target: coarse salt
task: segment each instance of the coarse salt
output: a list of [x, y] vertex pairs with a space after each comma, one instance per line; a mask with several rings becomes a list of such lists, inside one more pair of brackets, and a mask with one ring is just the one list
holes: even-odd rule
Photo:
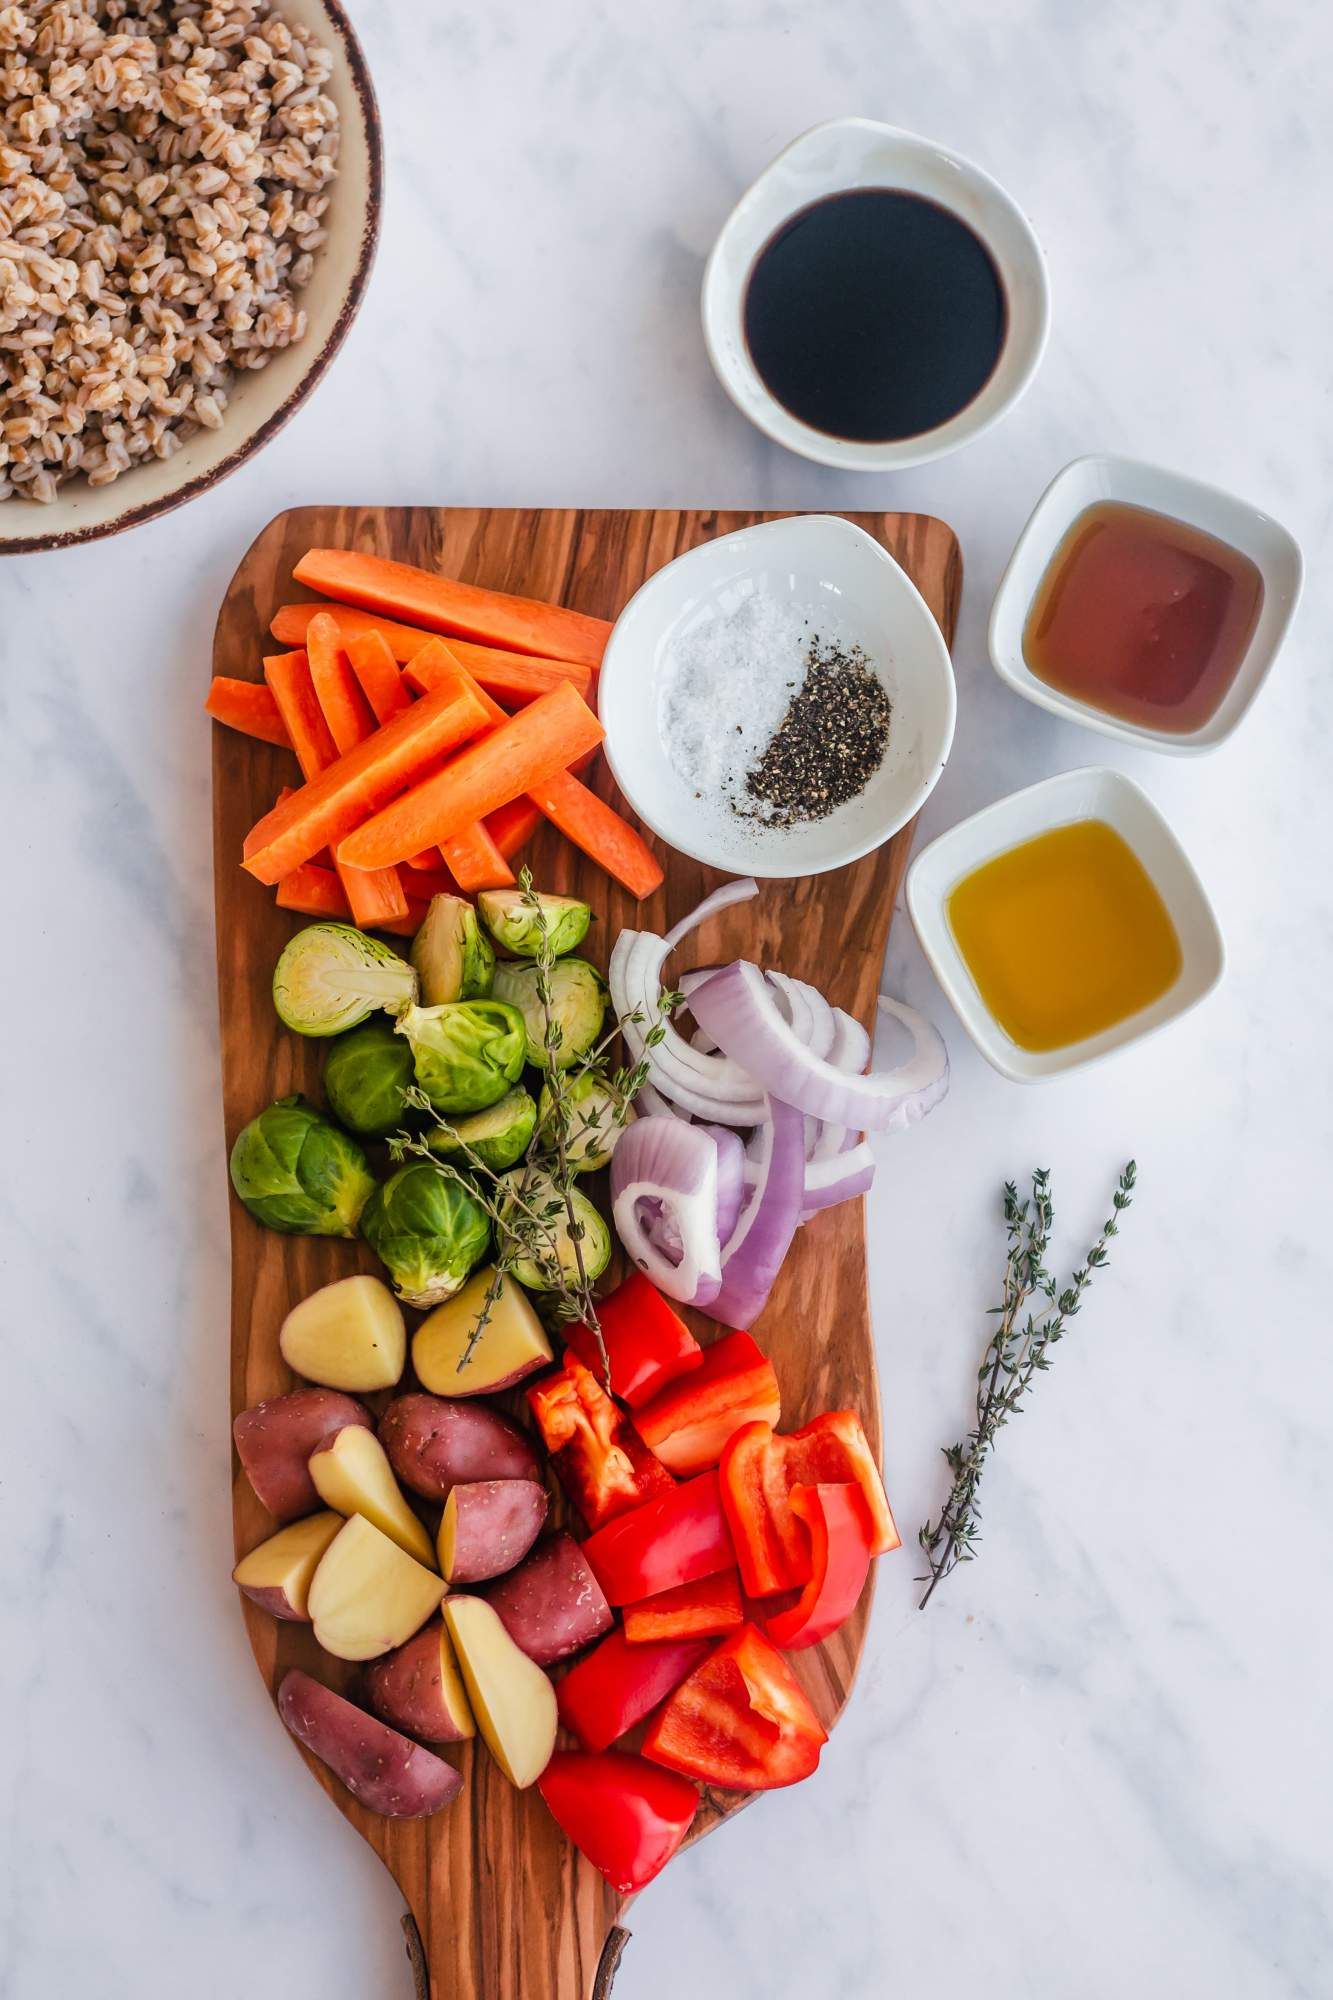
[[756, 589], [730, 614], [706, 618], [673, 642], [665, 658], [658, 682], [658, 729], [670, 763], [700, 799], [735, 806], [746, 798], [745, 779], [767, 750], [805, 676], [810, 634], [807, 618], [790, 600]]

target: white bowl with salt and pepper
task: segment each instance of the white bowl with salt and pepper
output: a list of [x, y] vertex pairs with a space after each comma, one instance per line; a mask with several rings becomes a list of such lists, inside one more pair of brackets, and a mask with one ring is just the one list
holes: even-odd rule
[[[865, 531], [836, 515], [803, 515], [747, 527], [688, 551], [647, 580], [621, 613], [607, 646], [599, 681], [599, 707], [611, 772], [635, 812], [665, 841], [702, 863], [727, 872], [784, 879], [823, 872], [851, 863], [883, 843], [919, 811], [942, 772], [953, 737], [956, 697], [949, 651], [928, 607], [895, 559]], [[853, 773], [821, 799], [830, 770]], [[869, 762], [874, 764], [860, 789], [840, 798]]]

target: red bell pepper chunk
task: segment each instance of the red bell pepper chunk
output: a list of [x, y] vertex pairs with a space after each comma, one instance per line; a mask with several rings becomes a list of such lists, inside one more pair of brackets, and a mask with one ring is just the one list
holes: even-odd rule
[[566, 1355], [562, 1367], [543, 1377], [527, 1393], [529, 1403], [562, 1486], [590, 1529], [598, 1529], [618, 1516], [640, 1506], [672, 1485], [671, 1476], [647, 1449], [630, 1421], [616, 1406], [587, 1368], [574, 1355]]
[[636, 1413], [638, 1432], [664, 1465], [682, 1476], [717, 1464], [728, 1439], [744, 1424], [758, 1420], [774, 1426], [780, 1420], [780, 1394], [775, 1369], [746, 1331], [729, 1332], [704, 1351], [702, 1366], [669, 1387]]
[[602, 1751], [651, 1713], [705, 1657], [709, 1647], [701, 1640], [672, 1641], [644, 1646], [631, 1646], [621, 1631], [612, 1631], [561, 1680], [556, 1691], [560, 1719], [588, 1751]]
[[617, 1518], [591, 1536], [583, 1543], [583, 1553], [609, 1602], [621, 1606], [735, 1566], [736, 1555], [720, 1499], [717, 1472], [710, 1472], [676, 1486], [655, 1500]]
[[737, 1628], [745, 1621], [738, 1572], [734, 1569], [678, 1586], [624, 1608], [624, 1635], [633, 1647], [667, 1639], [714, 1636]]
[[[635, 1410], [658, 1394], [668, 1383], [703, 1364], [704, 1351], [685, 1324], [642, 1273], [635, 1272], [607, 1296], [597, 1302], [597, 1315], [606, 1349], [611, 1392]], [[590, 1327], [573, 1324], [565, 1334], [566, 1345], [601, 1381], [603, 1360]]]
[[805, 1527], [810, 1538], [812, 1574], [796, 1604], [764, 1621], [767, 1638], [784, 1650], [801, 1649], [823, 1641], [847, 1619], [860, 1597], [868, 1575], [874, 1526], [866, 1497], [859, 1486], [844, 1484], [797, 1485], [792, 1487], [789, 1498], [792, 1510]]
[[814, 1772], [827, 1735], [798, 1681], [769, 1641], [751, 1624], [726, 1639], [677, 1689], [651, 1723], [643, 1743], [643, 1755], [704, 1783], [742, 1791], [766, 1790], [796, 1783]]
[[852, 1411], [829, 1412], [790, 1436], [775, 1436], [766, 1424], [749, 1424], [727, 1441], [720, 1467], [721, 1493], [735, 1542], [742, 1581], [750, 1596], [765, 1596], [808, 1584], [812, 1575], [809, 1536], [790, 1506], [789, 1493], [794, 1485], [852, 1484], [861, 1488], [874, 1526], [870, 1553], [877, 1556], [901, 1545], [878, 1469], [858, 1418]]
[[596, 1755], [557, 1750], [538, 1781], [538, 1789], [561, 1829], [618, 1893], [631, 1894], [650, 1882], [680, 1847], [697, 1811], [698, 1793], [691, 1783], [632, 1754], [611, 1751]]

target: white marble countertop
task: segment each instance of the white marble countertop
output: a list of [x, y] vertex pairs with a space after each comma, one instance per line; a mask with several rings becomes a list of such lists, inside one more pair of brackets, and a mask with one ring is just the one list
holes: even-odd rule
[[[1000, 1080], [953, 1029], [954, 1092], [921, 1132], [886, 1148], [871, 1211], [889, 1488], [908, 1536], [942, 1497], [940, 1445], [960, 1431], [999, 1264], [998, 1184], [1043, 1162], [1054, 1168], [1064, 1253], [1082, 1247], [1123, 1157], [1138, 1155], [1142, 1190], [1110, 1270], [985, 1480], [985, 1553], [916, 1614], [911, 1550], [885, 1563], [859, 1691], [813, 1782], [769, 1801], [670, 1869], [638, 1904], [616, 1998], [987, 1994], [991, 2000], [1288, 2000], [1332, 1991], [1328, 1694], [1330, 981], [1333, 977], [1329, 360], [1330, 20], [1289, 0], [1238, 8], [859, 0], [669, 0], [650, 10], [568, 0], [468, 8], [353, 0], [388, 122], [390, 200], [371, 297], [325, 387], [256, 463], [187, 511], [97, 549], [0, 563], [0, 855], [10, 970], [3, 984], [6, 1393], [0, 1406], [1, 1754], [0, 1991], [5, 2000], [311, 2000], [319, 1993], [408, 1999], [395, 1887], [289, 1756], [254, 1670], [228, 1582], [226, 1211], [219, 1153], [205, 683], [216, 602], [250, 537], [276, 509], [306, 501], [905, 506], [949, 518], [966, 551], [957, 747], [925, 817], [928, 832], [1044, 773], [1104, 760], [1134, 773], [1170, 815], [1213, 891], [1231, 951], [1224, 989], [1181, 1028], [1085, 1077], [1026, 1093]], [[939, 136], [998, 174], [1032, 215], [1053, 269], [1054, 338], [1026, 402], [970, 452], [893, 480], [821, 472], [747, 430], [710, 377], [695, 312], [703, 255], [736, 193], [793, 133], [853, 109]], [[984, 658], [984, 616], [1005, 557], [1037, 493], [1069, 457], [1110, 447], [1225, 483], [1278, 514], [1305, 546], [1307, 600], [1272, 682], [1236, 741], [1199, 762], [1139, 755], [1056, 722], [1002, 690]], [[888, 985], [951, 1024], [904, 919], [891, 946]]]

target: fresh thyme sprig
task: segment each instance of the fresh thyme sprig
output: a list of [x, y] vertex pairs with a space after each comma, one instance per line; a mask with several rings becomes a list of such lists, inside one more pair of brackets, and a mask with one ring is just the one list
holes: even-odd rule
[[[929, 1568], [918, 1580], [927, 1585], [918, 1608], [924, 1608], [938, 1585], [961, 1562], [975, 1558], [980, 1522], [977, 1492], [986, 1459], [1008, 1418], [1021, 1413], [1021, 1404], [1037, 1373], [1051, 1367], [1050, 1348], [1063, 1337], [1067, 1322], [1077, 1314], [1094, 1273], [1107, 1265], [1109, 1242], [1117, 1236], [1119, 1216], [1132, 1204], [1137, 1166], [1131, 1159], [1122, 1172], [1113, 1199], [1113, 1209], [1084, 1263], [1059, 1292], [1044, 1262], [1054, 1221], [1049, 1169], [1033, 1172], [1031, 1199], [1020, 1202], [1015, 1182], [1005, 1183], [1003, 1210], [1008, 1242], [1001, 1304], [990, 1311], [1000, 1320], [979, 1369], [975, 1425], [966, 1439], [942, 1450], [955, 1479], [939, 1516], [922, 1527], [917, 1538]], [[1036, 1297], [1047, 1305], [1021, 1319], [1025, 1306]]]
[[[533, 918], [539, 944], [534, 960], [537, 992], [544, 1012], [543, 1046], [549, 1059], [543, 1074], [548, 1105], [517, 1168], [502, 1176], [489, 1167], [417, 1086], [404, 1091], [405, 1105], [426, 1115], [463, 1155], [468, 1174], [438, 1155], [422, 1135], [402, 1130], [387, 1142], [395, 1163], [414, 1156], [428, 1160], [483, 1204], [496, 1236], [495, 1269], [457, 1367], [465, 1370], [492, 1316], [505, 1275], [521, 1260], [535, 1263], [548, 1286], [538, 1303], [555, 1325], [579, 1321], [588, 1326], [598, 1346], [604, 1379], [609, 1375], [609, 1363], [582, 1251], [583, 1230], [573, 1198], [579, 1179], [569, 1160], [575, 1139], [600, 1137], [603, 1129], [596, 1107], [586, 1113], [574, 1101], [574, 1086], [591, 1075], [614, 1100], [614, 1121], [623, 1127], [650, 1073], [647, 1061], [611, 1068], [607, 1060], [621, 1027], [616, 1021], [588, 1051], [563, 1068], [556, 1061], [564, 1036], [553, 1008], [551, 974], [558, 960], [553, 951], [545, 912], [526, 867], [520, 874], [522, 900]], [[643, 1037], [651, 1049], [663, 1040], [665, 1019], [682, 997], [666, 992], [658, 1002], [658, 1017]], [[574, 1249], [575, 1272], [571, 1280], [559, 1256], [561, 1227]], [[644, 1016], [637, 1009], [628, 1020], [644, 1026]]]

